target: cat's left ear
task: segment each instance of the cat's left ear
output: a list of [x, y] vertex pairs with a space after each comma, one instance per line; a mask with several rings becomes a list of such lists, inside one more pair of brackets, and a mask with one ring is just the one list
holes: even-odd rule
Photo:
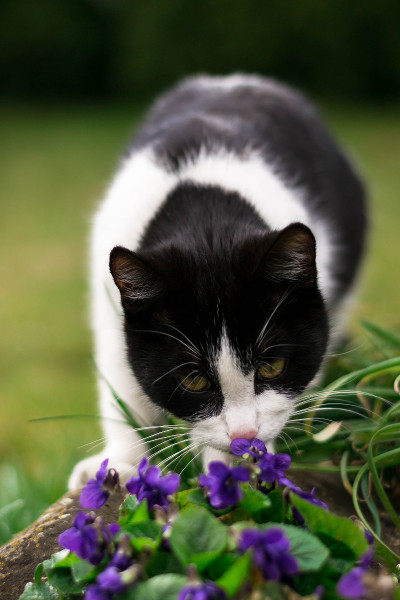
[[123, 305], [129, 310], [133, 311], [141, 309], [150, 302], [159, 298], [162, 294], [164, 290], [164, 282], [162, 276], [158, 273], [145, 261], [136, 253], [125, 248], [118, 246], [111, 251], [109, 264], [111, 273], [115, 283], [119, 289]]
[[307, 285], [315, 283], [317, 278], [316, 259], [316, 244], [314, 235], [308, 227], [301, 223], [294, 223], [285, 228], [280, 232], [265, 256], [263, 262], [263, 270], [273, 279], [279, 281], [292, 281]]

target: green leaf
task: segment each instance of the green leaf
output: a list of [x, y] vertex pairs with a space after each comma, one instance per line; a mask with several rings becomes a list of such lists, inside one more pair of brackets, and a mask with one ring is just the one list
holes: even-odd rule
[[199, 488], [196, 489], [192, 490], [191, 490], [189, 495], [187, 497], [187, 502], [185, 503], [190, 503], [201, 506], [206, 507], [204, 508], [210, 509], [211, 508], [209, 503], [207, 499], [204, 495], [203, 490]]
[[295, 557], [298, 562], [300, 572], [309, 572], [318, 571], [326, 561], [330, 555], [328, 548], [314, 535], [296, 526], [280, 524], [278, 528], [282, 529], [290, 541], [290, 553]]
[[157, 522], [150, 520], [146, 520], [132, 523], [125, 527], [125, 531], [129, 532], [133, 537], [148, 537], [152, 539], [158, 539], [161, 534], [162, 530], [162, 526]]
[[264, 523], [268, 520], [269, 513], [272, 503], [268, 496], [258, 490], [249, 487], [243, 490], [243, 498], [238, 502], [237, 506], [246, 510], [253, 518], [258, 523]]
[[274, 490], [268, 494], [268, 498], [271, 504], [268, 510], [268, 518], [263, 522], [270, 521], [277, 523], [281, 523], [284, 519], [283, 514], [282, 491], [278, 490]]
[[237, 555], [224, 553], [219, 555], [211, 562], [207, 566], [203, 574], [206, 578], [215, 581], [219, 578], [223, 576], [226, 571], [233, 565], [237, 558]]
[[337, 572], [332, 570], [328, 562], [320, 571], [308, 574], [299, 575], [294, 577], [294, 589], [299, 593], [301, 597], [307, 596], [316, 598], [313, 593], [319, 585], [322, 585], [324, 589], [324, 594], [323, 596], [324, 600], [339, 600], [339, 598], [335, 592], [336, 585], [338, 578]]
[[228, 595], [228, 597], [232, 597], [240, 591], [244, 584], [249, 578], [250, 569], [252, 564], [252, 557], [250, 553], [246, 553], [236, 560], [234, 563], [216, 582], [219, 587], [223, 588]]
[[47, 582], [42, 582], [38, 583], [27, 583], [24, 591], [18, 600], [60, 600], [59, 593]]
[[341, 558], [340, 552], [338, 552], [338, 546], [332, 542], [339, 542], [345, 545], [353, 554], [355, 558], [359, 558], [368, 549], [368, 545], [363, 531], [349, 519], [339, 517], [317, 505], [310, 503], [291, 492], [290, 497], [291, 504], [295, 506], [303, 517], [309, 530], [322, 540], [329, 548], [333, 557], [337, 558]]
[[66, 549], [65, 549], [51, 555], [51, 558], [43, 562], [44, 568], [47, 574], [47, 570], [55, 568], [56, 566], [63, 567], [68, 567], [75, 562], [78, 562], [80, 559], [73, 553]]
[[50, 584], [55, 588], [66, 594], [76, 594], [82, 591], [83, 583], [78, 583], [73, 580], [71, 569], [72, 565], [81, 561], [74, 553], [70, 553], [67, 549], [54, 554], [49, 560], [44, 561], [43, 565]]
[[155, 576], [146, 581], [135, 586], [124, 596], [124, 600], [176, 600], [177, 597], [180, 591], [187, 583], [187, 578], [183, 575], [169, 573]]
[[169, 573], [186, 574], [186, 569], [173, 553], [160, 550], [154, 553], [146, 564], [146, 573], [148, 577], [153, 577], [160, 574]]
[[43, 563], [39, 563], [35, 569], [34, 578], [35, 583], [40, 583], [42, 578], [43, 572]]
[[187, 504], [189, 495], [195, 490], [198, 488], [190, 488], [178, 492], [176, 498], [177, 498], [177, 502], [180, 508], [184, 508]]
[[122, 515], [127, 511], [136, 511], [140, 503], [137, 498], [134, 494], [129, 494], [125, 499], [122, 504], [120, 508], [120, 511]]
[[124, 527], [124, 531], [129, 533], [131, 537], [131, 544], [139, 553], [143, 548], [147, 547], [154, 549], [158, 546], [161, 540], [162, 527], [159, 523], [149, 520], [147, 521], [140, 521], [136, 523], [132, 523]]
[[190, 562], [196, 566], [199, 572], [203, 573], [206, 569], [215, 559], [221, 555], [221, 551], [219, 549], [218, 551], [208, 552], [204, 552], [192, 555]]
[[[172, 528], [170, 543], [175, 554], [185, 565], [196, 561], [196, 556], [206, 553], [220, 553], [224, 550], [227, 540], [227, 531], [225, 526], [217, 520], [218, 519], [202, 507], [188, 505], [179, 515]], [[200, 561], [203, 559], [198, 557]]]
[[296, 600], [298, 597], [296, 593], [292, 590], [278, 582], [273, 581], [269, 581], [264, 583], [261, 587], [257, 588], [258, 593], [260, 598], [264, 599], [273, 600]]
[[150, 520], [150, 516], [146, 499], [140, 503], [134, 495], [129, 495], [124, 501], [121, 507], [120, 512], [119, 524], [123, 527], [128, 524], [137, 522]]
[[96, 577], [100, 570], [98, 566], [94, 566], [86, 560], [82, 560], [78, 562], [71, 565], [71, 570], [72, 576], [75, 582], [79, 584], [79, 583], [93, 581]]

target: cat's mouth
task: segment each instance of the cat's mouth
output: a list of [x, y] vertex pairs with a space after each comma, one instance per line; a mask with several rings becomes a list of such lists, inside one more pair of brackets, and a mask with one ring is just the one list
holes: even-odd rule
[[211, 439], [203, 444], [207, 447], [211, 448], [214, 450], [230, 453], [231, 451], [231, 445], [234, 439], [248, 439], [251, 441], [254, 439], [258, 439], [264, 443], [270, 453], [273, 451], [273, 440], [262, 438], [260, 434], [248, 438], [244, 437], [244, 438], [237, 437], [226, 442], [221, 442], [214, 440], [216, 439]]

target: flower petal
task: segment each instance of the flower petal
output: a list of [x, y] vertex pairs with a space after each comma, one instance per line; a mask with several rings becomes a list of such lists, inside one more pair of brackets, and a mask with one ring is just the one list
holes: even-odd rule
[[265, 445], [264, 442], [263, 442], [257, 438], [254, 438], [250, 443], [250, 448], [256, 448], [259, 452], [263, 454], [267, 453], [267, 450]]
[[176, 492], [180, 484], [180, 476], [175, 473], [171, 473], [161, 478], [159, 485], [160, 491], [166, 495], [170, 495]]
[[118, 594], [124, 591], [125, 587], [122, 580], [121, 575], [118, 569], [114, 566], [108, 566], [103, 572], [99, 574], [96, 580], [100, 587], [109, 592], [113, 594]]
[[236, 480], [241, 481], [248, 481], [250, 478], [250, 474], [247, 468], [244, 466], [238, 465], [240, 466], [233, 467], [231, 471], [232, 475]]
[[138, 469], [138, 473], [141, 478], [145, 473], [149, 462], [147, 457], [144, 457], [139, 464]]
[[112, 600], [112, 598], [110, 594], [99, 586], [95, 584], [87, 587], [84, 598], [84, 600]]
[[357, 600], [363, 596], [365, 591], [365, 586], [362, 579], [365, 573], [364, 569], [361, 567], [355, 567], [343, 576], [339, 581], [336, 588], [337, 592], [342, 596], [353, 600]]
[[230, 447], [231, 452], [235, 454], [236, 455], [241, 456], [244, 454], [248, 453], [250, 446], [251, 445], [249, 440], [240, 438], [237, 438], [231, 442]]
[[156, 466], [150, 466], [147, 471], [143, 478], [148, 486], [153, 487], [158, 487], [159, 482], [161, 477], [161, 470]]
[[108, 464], [109, 460], [107, 457], [101, 464], [100, 468], [97, 472], [96, 475], [96, 479], [98, 482], [102, 484], [105, 480], [107, 476], [108, 470]]
[[107, 500], [109, 496], [109, 492], [103, 489], [100, 483], [95, 479], [90, 479], [86, 486], [83, 489], [81, 493], [80, 500], [81, 505], [85, 508], [93, 509], [97, 509], [104, 505]]
[[291, 457], [287, 454], [281, 453], [283, 454], [276, 454], [274, 455], [275, 463], [275, 468], [285, 471], [286, 470], [290, 467], [291, 461]]
[[211, 474], [216, 477], [221, 478], [226, 477], [229, 473], [230, 469], [229, 468], [225, 463], [218, 461], [214, 461], [209, 463], [208, 468], [209, 466], [209, 474]]

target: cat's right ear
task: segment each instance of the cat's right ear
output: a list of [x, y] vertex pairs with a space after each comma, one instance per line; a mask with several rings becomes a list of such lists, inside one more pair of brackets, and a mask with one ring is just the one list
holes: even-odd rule
[[162, 277], [136, 253], [120, 246], [117, 246], [111, 251], [109, 264], [111, 273], [115, 283], [119, 289], [123, 306], [127, 309], [133, 311], [141, 309], [150, 302], [156, 300], [162, 295], [164, 287]]

